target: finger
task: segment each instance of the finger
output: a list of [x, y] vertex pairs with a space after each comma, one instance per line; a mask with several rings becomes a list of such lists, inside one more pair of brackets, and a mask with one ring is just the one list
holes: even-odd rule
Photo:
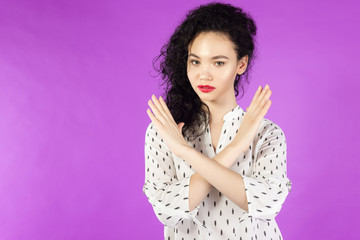
[[160, 129], [162, 125], [160, 124], [162, 124], [153, 114], [149, 108], [147, 109], [147, 113], [151, 120], [154, 124], [156, 128], [157, 129], [159, 130]]
[[179, 130], [182, 131], [183, 126], [184, 128], [185, 123], [182, 122], [178, 124]]
[[162, 104], [163, 108], [170, 119], [175, 122], [171, 113], [166, 104], [166, 103], [160, 95], [160, 103]]
[[266, 103], [264, 107], [261, 111], [262, 118], [263, 117], [264, 117], [268, 111], [269, 107], [270, 108], [272, 101], [269, 99]]
[[272, 91], [270, 90], [268, 90], [264, 97], [259, 104], [259, 107], [261, 110], [269, 99], [272, 93]]
[[151, 121], [155, 123], [155, 122], [158, 123], [158, 121], [159, 121], [151, 111], [148, 107], [147, 112], [148, 116], [150, 117]]
[[262, 89], [261, 85], [260, 85], [256, 92], [255, 93], [254, 99], [256, 97], [261, 93]]
[[153, 102], [157, 108], [160, 113], [161, 113], [163, 118], [167, 120], [170, 119], [167, 116], [167, 115], [164, 110], [161, 104], [154, 94], [153, 93], [152, 98]]
[[269, 86], [267, 83], [265, 87], [259, 96], [257, 100], [255, 105], [257, 105], [261, 103], [267, 93], [270, 89], [269, 90]]
[[157, 118], [161, 123], [165, 123], [166, 120], [164, 118], [161, 113], [158, 109], [153, 103], [150, 99], [148, 102], [148, 106], [149, 105], [151, 109], [154, 114], [155, 118]]
[[256, 101], [262, 90], [261, 84], [255, 93], [254, 97], [253, 97], [252, 101], [249, 106], [249, 108], [253, 107], [254, 106]]
[[148, 107], [147, 112], [148, 116], [150, 117], [151, 121], [157, 120], [155, 116], [153, 114], [149, 108]]

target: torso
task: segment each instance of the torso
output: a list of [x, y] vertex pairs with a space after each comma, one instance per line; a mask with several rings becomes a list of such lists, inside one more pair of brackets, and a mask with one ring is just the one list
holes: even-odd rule
[[223, 122], [222, 122], [218, 124], [209, 124], [211, 137], [213, 147], [215, 154], [216, 152], [217, 145], [221, 134], [221, 131], [223, 126]]
[[[200, 205], [197, 214], [188, 219], [185, 218], [174, 227], [164, 227], [165, 231], [165, 239], [190, 239], [204, 239], [208, 240], [227, 239], [238, 239], [249, 240], [257, 238], [257, 240], [274, 239], [282, 239], [281, 233], [274, 217], [267, 220], [251, 216], [249, 212], [241, 208], [215, 188], [214, 187]], [[268, 189], [268, 184], [264, 178], [265, 185], [257, 185], [259, 179], [253, 178], [254, 174], [256, 158], [260, 160], [261, 165], [256, 164], [259, 170], [264, 169], [264, 173], [271, 171], [278, 176], [278, 180], [283, 179], [285, 185], [286, 175], [286, 147], [285, 142], [280, 146], [280, 142], [272, 140], [272, 147], [264, 146], [265, 137], [281, 137], [283, 134], [272, 121], [263, 119], [259, 127], [259, 132], [262, 138], [257, 134], [248, 149], [238, 157], [229, 169], [246, 177], [248, 183], [252, 182], [255, 184], [248, 184], [248, 200], [253, 199], [257, 199], [252, 202], [254, 211], [258, 208], [267, 211], [262, 213], [265, 215], [272, 214], [273, 210], [264, 206], [263, 201], [257, 201], [258, 196], [266, 200], [268, 195], [264, 195], [264, 186]], [[208, 127], [210, 131], [196, 139], [188, 142], [198, 151], [202, 153], [211, 159], [216, 155], [215, 150], [219, 147], [219, 151], [225, 149], [231, 142], [230, 136], [234, 137], [243, 119], [243, 111], [235, 108], [234, 112], [228, 115], [225, 122], [215, 122], [218, 124], [209, 123]], [[173, 154], [173, 159], [174, 167], [168, 170], [175, 171], [178, 181], [187, 181], [186, 178], [190, 177], [196, 170], [183, 159]], [[152, 179], [158, 180], [163, 176], [163, 172], [151, 161], [151, 157], [146, 159], [156, 174]], [[274, 188], [267, 190], [279, 196], [277, 182], [274, 182]], [[157, 142], [153, 142], [148, 137], [148, 144], [161, 144], [159, 134], [157, 134]], [[159, 148], [154, 147], [152, 151], [154, 159]], [[162, 204], [169, 204], [174, 198], [169, 198]], [[163, 164], [167, 171], [167, 165], [170, 165], [172, 160], [169, 157], [169, 164]], [[180, 195], [175, 198], [181, 201], [184, 196]], [[167, 152], [162, 148], [164, 158]], [[278, 149], [275, 155], [273, 147]], [[277, 136], [271, 135], [274, 130]], [[281, 168], [277, 169], [281, 164], [285, 165]], [[147, 175], [151, 179], [151, 171]], [[178, 188], [184, 188], [180, 184]], [[269, 197], [269, 203], [273, 200]], [[275, 202], [274, 206], [279, 207]], [[220, 148], [221, 144], [225, 148]], [[161, 163], [164, 161], [159, 158]], [[156, 190], [152, 190], [155, 194]], [[278, 155], [278, 157], [271, 158]]]

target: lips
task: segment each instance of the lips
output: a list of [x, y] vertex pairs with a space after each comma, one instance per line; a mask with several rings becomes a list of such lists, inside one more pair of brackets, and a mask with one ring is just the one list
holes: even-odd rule
[[198, 88], [200, 91], [205, 92], [209, 92], [214, 90], [215, 88], [215, 87], [208, 85], [199, 85]]

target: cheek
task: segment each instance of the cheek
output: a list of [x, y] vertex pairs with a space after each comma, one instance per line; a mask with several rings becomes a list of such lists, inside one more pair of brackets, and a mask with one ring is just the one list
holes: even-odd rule
[[196, 79], [196, 77], [197, 75], [195, 70], [190, 68], [187, 73], [188, 78], [191, 84], [193, 85], [193, 84]]
[[233, 69], [222, 69], [222, 70], [215, 73], [214, 76], [215, 77], [217, 78], [215, 79], [221, 79], [222, 82], [230, 82], [234, 80], [235, 78], [235, 73]]

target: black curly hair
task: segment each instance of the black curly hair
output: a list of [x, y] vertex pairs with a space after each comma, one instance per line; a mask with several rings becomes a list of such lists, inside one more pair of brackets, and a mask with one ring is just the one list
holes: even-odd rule
[[[185, 19], [176, 29], [166, 44], [162, 47], [158, 56], [153, 59], [153, 67], [161, 75], [163, 81], [161, 85], [165, 85], [165, 94], [164, 99], [176, 123], [184, 122], [185, 124], [182, 130], [183, 135], [189, 140], [193, 140], [204, 133], [206, 128], [199, 128], [202, 125], [208, 126], [210, 113], [209, 108], [198, 96], [191, 85], [187, 75], [188, 48], [189, 44], [198, 35], [202, 32], [219, 32], [227, 35], [235, 46], [236, 55], [238, 60], [247, 55], [248, 59], [247, 68], [242, 75], [237, 74], [234, 83], [235, 96], [237, 97], [239, 93], [238, 88], [241, 87], [243, 97], [244, 89], [243, 75], [245, 75], [245, 79], [248, 83], [248, 73], [253, 63], [255, 44], [255, 37], [257, 28], [255, 22], [249, 14], [245, 13], [243, 9], [228, 4], [216, 2], [214, 2], [200, 6], [188, 12]], [[160, 59], [159, 68], [154, 64]]]

